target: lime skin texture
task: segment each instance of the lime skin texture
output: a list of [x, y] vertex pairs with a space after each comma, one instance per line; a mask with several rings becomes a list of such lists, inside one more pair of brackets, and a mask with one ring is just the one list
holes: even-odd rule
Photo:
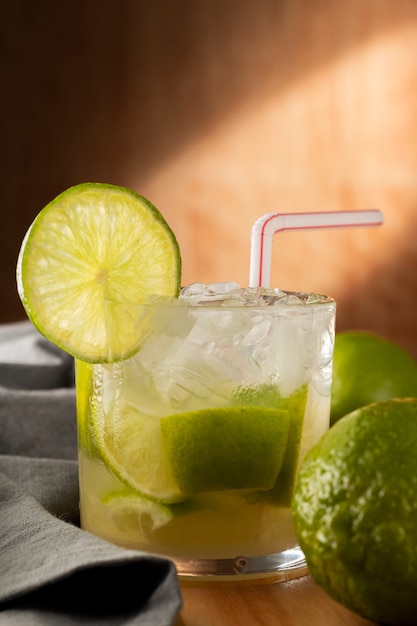
[[398, 626], [416, 624], [417, 612], [417, 398], [400, 398], [370, 404], [355, 411], [340, 419], [307, 454], [300, 469], [296, 484], [292, 507], [297, 537], [305, 555], [311, 576], [329, 595], [352, 611], [368, 619]]

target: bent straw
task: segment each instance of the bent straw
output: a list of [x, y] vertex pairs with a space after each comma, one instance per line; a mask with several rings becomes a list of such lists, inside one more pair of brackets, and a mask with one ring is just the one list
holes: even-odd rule
[[334, 228], [370, 227], [381, 225], [384, 219], [380, 210], [364, 210], [362, 211], [352, 211], [280, 214], [276, 213], [267, 214], [258, 219], [252, 227], [251, 242], [250, 274], [249, 287], [269, 287], [270, 281], [272, 250], [272, 241], [275, 233], [285, 230], [308, 230]]

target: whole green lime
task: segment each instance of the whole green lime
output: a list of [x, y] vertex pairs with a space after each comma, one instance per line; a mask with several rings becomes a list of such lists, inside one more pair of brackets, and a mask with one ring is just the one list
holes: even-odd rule
[[339, 420], [307, 454], [301, 466], [295, 488], [292, 508], [298, 542], [305, 555], [311, 576], [329, 595], [352, 611], [366, 618], [394, 626], [417, 624], [417, 398], [401, 398], [370, 404], [355, 411]]
[[332, 424], [345, 415], [358, 408], [373, 402], [377, 402], [393, 398], [410, 397], [417, 397], [417, 364], [409, 352], [397, 344], [379, 335], [365, 331], [345, 331], [336, 334], [335, 341], [333, 365], [333, 376], [330, 420]]

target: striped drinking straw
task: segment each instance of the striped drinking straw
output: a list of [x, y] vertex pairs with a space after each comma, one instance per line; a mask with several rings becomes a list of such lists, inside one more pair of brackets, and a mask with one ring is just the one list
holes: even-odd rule
[[381, 225], [383, 221], [382, 211], [376, 210], [360, 210], [357, 211], [323, 212], [283, 213], [272, 213], [266, 214], [257, 220], [252, 227], [251, 240], [250, 274], [249, 287], [270, 287], [270, 281], [273, 237], [278, 232], [288, 230], [310, 230], [338, 228], [372, 227]]

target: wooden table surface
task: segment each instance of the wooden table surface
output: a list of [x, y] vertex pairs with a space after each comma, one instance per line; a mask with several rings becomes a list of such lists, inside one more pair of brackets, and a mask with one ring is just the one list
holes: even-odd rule
[[252, 585], [248, 583], [240, 586], [229, 583], [218, 583], [194, 584], [185, 582], [181, 586], [184, 602], [183, 607], [174, 626], [349, 626], [369, 626], [376, 624], [352, 613], [334, 601], [307, 576], [291, 581], [272, 584]]

